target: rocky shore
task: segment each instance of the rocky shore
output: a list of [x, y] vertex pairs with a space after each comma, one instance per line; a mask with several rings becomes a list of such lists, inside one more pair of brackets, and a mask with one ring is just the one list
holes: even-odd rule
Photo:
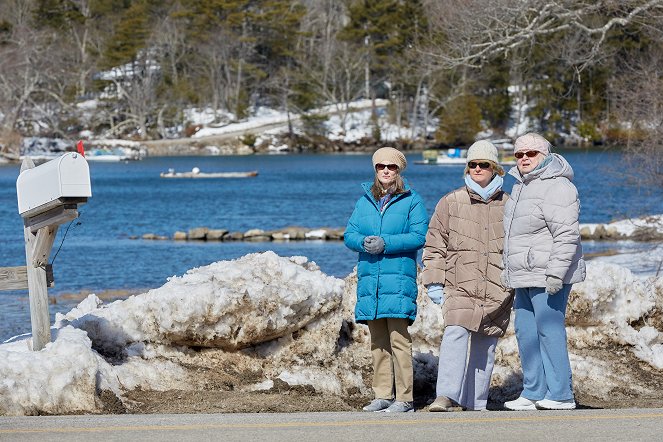
[[[264, 153], [285, 152], [297, 153], [302, 152], [320, 152], [324, 153], [337, 152], [371, 152], [382, 145], [371, 138], [361, 139], [355, 142], [346, 142], [342, 140], [332, 140], [326, 137], [318, 136], [309, 136], [301, 134], [268, 134], [256, 135], [248, 132], [242, 135], [214, 135], [198, 138], [187, 138], [156, 140], [140, 142], [138, 147], [145, 150], [149, 156], [185, 156], [198, 155], [202, 156], [215, 155], [248, 155]], [[393, 143], [401, 149], [409, 150], [423, 147], [409, 144], [405, 145], [401, 142]]]
[[[288, 241], [311, 240], [327, 240], [336, 241], [343, 240], [344, 227], [332, 228], [326, 227], [310, 228], [295, 226], [289, 226], [280, 229], [272, 230], [266, 230], [255, 228], [242, 232], [219, 228], [199, 227], [192, 228], [185, 231], [176, 231], [170, 236], [151, 233], [146, 233], [140, 236], [130, 236], [130, 239], [192, 241]], [[649, 242], [663, 241], [663, 215], [652, 215], [647, 217], [624, 220], [606, 224], [580, 224], [581, 239], [586, 240], [611, 241], [622, 240]]]
[[582, 240], [599, 240], [608, 241], [625, 240], [649, 242], [654, 241], [663, 241], [663, 215], [652, 215], [644, 217], [622, 220], [605, 224], [580, 224], [580, 231]]
[[187, 231], [175, 231], [171, 237], [152, 233], [147, 233], [140, 236], [131, 236], [130, 239], [158, 240], [193, 241], [279, 241], [302, 240], [343, 240], [344, 228], [308, 228], [291, 226], [280, 229], [274, 230], [251, 229], [244, 232], [236, 231], [230, 231], [226, 229], [214, 229], [206, 227], [198, 227], [190, 229]]

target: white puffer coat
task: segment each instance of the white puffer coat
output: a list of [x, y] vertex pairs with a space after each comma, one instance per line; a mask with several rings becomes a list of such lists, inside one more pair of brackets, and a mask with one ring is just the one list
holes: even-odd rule
[[517, 181], [505, 206], [504, 221], [505, 236], [504, 241], [504, 262], [508, 287], [512, 288], [535, 287], [546, 287], [546, 276], [555, 276], [567, 284], [584, 281], [586, 273], [579, 233], [579, 215], [580, 205], [576, 187], [572, 184], [573, 170], [567, 161], [558, 154], [552, 154], [552, 160], [541, 168], [533, 171], [523, 177], [515, 166], [509, 172]]

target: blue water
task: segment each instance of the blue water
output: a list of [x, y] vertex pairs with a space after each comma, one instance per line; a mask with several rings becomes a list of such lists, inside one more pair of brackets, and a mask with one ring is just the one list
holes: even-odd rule
[[[294, 225], [308, 227], [344, 227], [357, 199], [361, 194], [360, 182], [372, 179], [370, 155], [302, 154], [217, 157], [158, 157], [136, 162], [114, 164], [90, 163], [93, 197], [80, 209], [81, 217], [69, 229], [64, 244], [62, 240], [67, 224], [60, 227], [50, 260], [62, 243], [54, 263], [55, 287], [49, 289], [49, 295], [84, 292], [99, 292], [111, 289], [146, 289], [161, 286], [169, 276], [183, 274], [189, 269], [216, 261], [236, 258], [248, 253], [271, 250], [283, 256], [303, 255], [314, 261], [328, 274], [343, 277], [350, 273], [357, 257], [340, 242], [313, 241], [276, 243], [235, 242], [217, 243], [133, 240], [128, 237], [151, 233], [170, 236], [176, 231], [201, 226], [239, 231], [257, 228], [268, 230]], [[582, 203], [581, 222], [607, 222], [614, 219], [648, 213], [663, 213], [663, 189], [644, 189], [629, 186], [617, 171], [622, 163], [621, 153], [598, 151], [564, 151], [564, 155], [574, 168]], [[0, 251], [0, 266], [25, 265], [22, 222], [17, 212], [15, 184], [19, 169], [18, 165], [0, 166], [0, 231], [3, 241]], [[441, 196], [462, 184], [463, 167], [415, 165], [421, 154], [412, 154], [408, 156], [409, 166], [404, 174], [424, 199], [430, 214]], [[30, 330], [26, 292], [0, 292], [0, 339]], [[169, 180], [160, 178], [159, 173], [170, 168], [183, 172], [196, 166], [204, 172], [258, 170], [258, 177], [249, 179]], [[69, 310], [74, 302], [63, 298], [51, 307], [51, 313]], [[512, 186], [513, 179], [506, 179], [506, 190]]]

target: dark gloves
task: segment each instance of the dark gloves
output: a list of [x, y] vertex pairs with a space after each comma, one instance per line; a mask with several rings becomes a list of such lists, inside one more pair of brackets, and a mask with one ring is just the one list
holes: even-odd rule
[[363, 245], [364, 249], [367, 253], [374, 254], [379, 254], [384, 251], [385, 245], [384, 241], [381, 237], [377, 236], [367, 236], [364, 240]]

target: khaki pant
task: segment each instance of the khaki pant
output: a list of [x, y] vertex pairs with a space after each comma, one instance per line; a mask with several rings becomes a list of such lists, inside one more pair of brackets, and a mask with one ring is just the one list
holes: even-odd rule
[[395, 387], [395, 397], [397, 401], [413, 402], [413, 376], [412, 341], [408, 329], [409, 320], [405, 318], [382, 318], [374, 320], [367, 321], [370, 333], [374, 375], [373, 380], [373, 387], [375, 398], [390, 399], [394, 398], [394, 385]]

